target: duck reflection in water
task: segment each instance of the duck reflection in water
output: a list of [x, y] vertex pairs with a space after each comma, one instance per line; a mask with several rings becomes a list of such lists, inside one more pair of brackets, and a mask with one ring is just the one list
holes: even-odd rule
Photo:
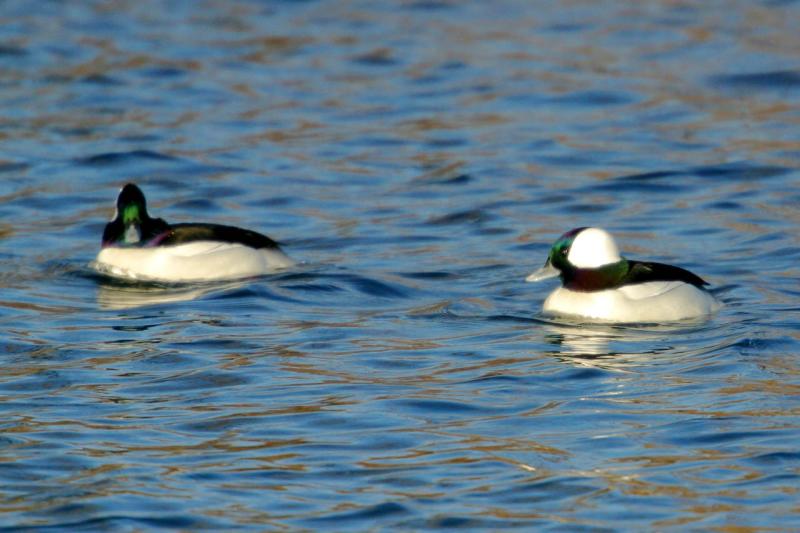
[[674, 353], [683, 333], [696, 332], [698, 327], [702, 327], [706, 322], [702, 319], [693, 319], [667, 325], [617, 325], [589, 324], [577, 321], [545, 322], [543, 326], [546, 341], [556, 347], [550, 354], [563, 361], [574, 365], [620, 371], [645, 364], [652, 364], [660, 353]]
[[227, 292], [241, 288], [247, 285], [247, 281], [237, 281], [184, 285], [175, 285], [137, 282], [129, 282], [111, 278], [100, 281], [98, 285], [97, 300], [99, 307], [104, 310], [120, 310], [157, 305], [190, 301], [215, 293]]

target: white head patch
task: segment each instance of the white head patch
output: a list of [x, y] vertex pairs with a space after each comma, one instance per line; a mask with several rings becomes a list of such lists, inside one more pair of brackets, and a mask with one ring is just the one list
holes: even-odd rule
[[587, 228], [579, 233], [574, 239], [567, 257], [568, 261], [577, 268], [596, 268], [608, 264], [617, 262], [621, 260], [618, 247], [610, 234], [604, 230], [599, 228]]
[[134, 224], [130, 224], [125, 231], [124, 238], [124, 242], [131, 244], [138, 243], [141, 238], [141, 234], [138, 226]]

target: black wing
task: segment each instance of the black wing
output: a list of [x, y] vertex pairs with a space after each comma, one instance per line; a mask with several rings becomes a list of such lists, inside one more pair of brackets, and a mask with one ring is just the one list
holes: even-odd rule
[[165, 245], [174, 245], [202, 241], [219, 241], [240, 244], [254, 248], [279, 248], [278, 243], [266, 236], [257, 232], [232, 226], [200, 223], [171, 224], [171, 232], [158, 244]]
[[628, 284], [642, 283], [653, 281], [680, 281], [691, 284], [697, 287], [702, 287], [709, 284], [698, 276], [688, 270], [678, 267], [661, 263], [633, 261], [628, 261], [629, 265], [629, 269], [623, 283]]

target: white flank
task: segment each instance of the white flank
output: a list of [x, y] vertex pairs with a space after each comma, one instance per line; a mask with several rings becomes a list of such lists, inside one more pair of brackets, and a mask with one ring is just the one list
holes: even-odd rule
[[621, 323], [654, 322], [672, 321], [708, 315], [720, 309], [722, 305], [713, 295], [690, 284], [678, 281], [670, 282], [649, 282], [621, 287], [617, 289], [592, 292], [581, 292], [560, 288], [551, 293], [544, 302], [543, 311], [548, 314], [574, 316]]
[[195, 281], [227, 280], [261, 275], [292, 266], [296, 263], [279, 249], [256, 249], [239, 244], [210, 241], [200, 241], [181, 245], [144, 248], [107, 247], [101, 250], [92, 265], [97, 271], [116, 277], [139, 280], [184, 282]]

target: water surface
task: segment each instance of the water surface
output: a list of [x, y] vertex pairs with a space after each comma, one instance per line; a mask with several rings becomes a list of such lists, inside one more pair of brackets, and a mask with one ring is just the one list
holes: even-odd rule
[[[4, 2], [0, 8], [0, 349], [0, 526], [8, 530], [334, 530], [470, 528], [560, 530], [796, 530], [800, 528], [800, 373], [798, 100], [800, 86], [797, 2], [733, 2], [716, 4], [583, 2], [209, 2]], [[542, 264], [552, 241], [567, 229], [596, 224], [614, 231], [626, 256], [678, 264], [706, 278], [726, 307], [711, 319], [664, 325], [602, 326], [545, 318], [539, 309], [552, 284], [526, 284], [523, 277]], [[104, 280], [89, 270], [119, 187], [128, 180], [141, 184], [153, 214], [174, 222], [211, 221], [253, 228], [280, 241], [301, 267], [256, 279], [198, 286], [140, 286]]]

